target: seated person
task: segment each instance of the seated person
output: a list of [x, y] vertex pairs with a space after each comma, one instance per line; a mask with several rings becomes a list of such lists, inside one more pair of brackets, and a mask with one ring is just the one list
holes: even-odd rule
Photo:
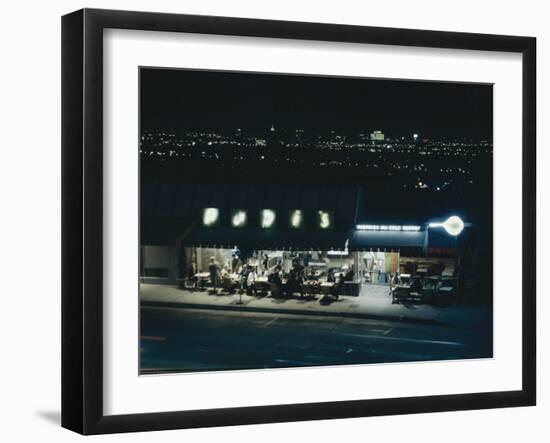
[[421, 293], [422, 289], [422, 284], [421, 279], [417, 277], [418, 278], [413, 278], [412, 284], [411, 285], [409, 289], [409, 292], [412, 293], [412, 292]]
[[400, 272], [395, 272], [392, 277], [391, 280], [391, 284], [394, 286], [401, 284], [401, 279], [399, 273]]
[[317, 280], [317, 276], [316, 278], [315, 271], [311, 268], [306, 272], [304, 272], [305, 276], [305, 279], [309, 281], [313, 281]]
[[271, 293], [274, 298], [278, 298], [281, 295], [282, 291], [282, 280], [279, 272], [275, 272], [270, 275], [269, 281], [270, 283]]
[[257, 294], [257, 289], [255, 285], [256, 279], [256, 273], [254, 267], [250, 266], [250, 267], [246, 281], [246, 286], [248, 295], [252, 294], [252, 291], [256, 296]]
[[291, 295], [296, 292], [297, 292], [302, 296], [303, 271], [301, 267], [298, 263], [295, 263], [291, 269], [289, 273], [287, 284], [287, 291], [289, 295]]
[[235, 292], [234, 283], [231, 277], [231, 275], [229, 271], [225, 268], [224, 268], [221, 273], [221, 286], [223, 290], [225, 290], [230, 293], [234, 293]]
[[391, 277], [389, 281], [389, 294], [392, 295], [393, 291], [395, 291], [396, 286], [402, 283], [401, 282], [398, 272], [394, 272], [396, 273], [391, 274]]

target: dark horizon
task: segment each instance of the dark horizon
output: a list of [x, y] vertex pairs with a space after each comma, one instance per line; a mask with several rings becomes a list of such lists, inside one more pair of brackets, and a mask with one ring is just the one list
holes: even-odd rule
[[492, 140], [492, 85], [468, 83], [396, 80], [322, 76], [153, 68], [140, 68], [140, 122], [142, 130], [155, 129], [174, 129], [226, 131], [238, 128], [261, 132], [267, 131], [272, 124], [279, 129], [301, 129], [311, 132], [325, 132], [333, 130], [345, 133], [363, 133], [373, 130], [381, 130], [391, 137], [408, 135], [416, 133], [429, 138], [463, 138]]

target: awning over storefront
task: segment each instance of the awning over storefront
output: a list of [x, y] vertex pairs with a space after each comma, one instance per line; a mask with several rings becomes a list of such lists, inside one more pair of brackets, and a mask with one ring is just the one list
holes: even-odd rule
[[188, 220], [176, 217], [157, 217], [143, 216], [140, 220], [140, 239], [142, 245], [161, 245], [170, 246], [175, 245], [178, 238], [188, 233], [191, 229]]
[[273, 209], [278, 215], [279, 221], [285, 224], [290, 210], [299, 209], [303, 210], [306, 214], [310, 214], [319, 209], [325, 209], [333, 212], [335, 228], [350, 228], [354, 223], [355, 219], [356, 199], [358, 188], [353, 186], [333, 186], [325, 185], [305, 186], [263, 185], [228, 185], [224, 186], [208, 184], [143, 183], [141, 187], [141, 217], [167, 217], [182, 218], [201, 222], [203, 208], [218, 208], [226, 224], [229, 218], [227, 214], [234, 209], [240, 209], [247, 210], [252, 218], [256, 217], [261, 209]]
[[426, 231], [409, 232], [407, 231], [366, 231], [358, 230], [354, 232], [351, 240], [350, 249], [354, 251], [370, 250], [375, 248], [380, 249], [421, 248], [424, 248], [426, 240]]
[[[224, 186], [208, 184], [144, 183], [141, 187], [140, 225], [141, 241], [143, 245], [171, 245], [180, 240], [184, 246], [200, 246], [235, 247], [257, 249], [298, 249], [343, 250], [355, 217], [356, 199], [358, 188], [353, 186], [304, 185], [300, 186], [268, 185], [230, 185]], [[259, 216], [261, 209], [272, 209], [277, 215], [277, 226], [271, 229], [260, 229]], [[331, 211], [333, 218], [333, 228], [324, 230], [315, 227], [315, 213], [321, 209]], [[236, 209], [248, 211], [248, 226], [243, 228], [229, 227], [231, 211]], [[220, 225], [215, 227], [202, 226], [204, 208], [218, 208], [220, 215]], [[293, 230], [288, 225], [289, 212], [296, 209], [304, 211], [306, 220], [304, 228]]]
[[340, 230], [284, 230], [253, 228], [215, 228], [197, 227], [186, 236], [181, 238], [182, 246], [189, 246], [232, 248], [262, 250], [285, 250], [289, 249], [298, 250], [344, 250], [350, 231]]

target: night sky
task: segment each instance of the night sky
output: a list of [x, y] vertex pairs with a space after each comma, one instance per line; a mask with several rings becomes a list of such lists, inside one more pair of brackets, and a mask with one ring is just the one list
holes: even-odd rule
[[307, 131], [322, 131], [333, 130], [345, 133], [358, 133], [381, 129], [389, 136], [405, 136], [415, 133], [434, 138], [450, 137], [455, 138], [490, 139], [492, 135], [492, 85], [432, 82], [376, 80], [363, 78], [319, 77], [291, 75], [141, 68], [141, 129], [176, 129], [223, 130], [238, 129], [265, 132], [273, 123], [277, 129], [303, 129]]

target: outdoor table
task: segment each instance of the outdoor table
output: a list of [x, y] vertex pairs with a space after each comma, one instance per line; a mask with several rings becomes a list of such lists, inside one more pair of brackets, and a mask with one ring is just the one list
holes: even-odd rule
[[394, 286], [397, 289], [406, 289], [406, 290], [410, 289], [411, 285], [409, 284], [398, 284]]
[[210, 273], [208, 272], [201, 272], [203, 273], [198, 273], [194, 275], [195, 278], [198, 283], [204, 283], [204, 282], [209, 280], [210, 278]]
[[270, 290], [271, 286], [269, 282], [267, 277], [257, 277], [255, 281], [254, 286], [256, 290], [262, 292], [264, 295]]
[[236, 273], [232, 273], [230, 276], [230, 277], [234, 283], [239, 284], [240, 284], [242, 277], [241, 275]]
[[335, 284], [334, 282], [323, 282], [320, 284], [321, 290], [321, 291], [323, 294], [327, 294], [331, 293], [332, 288], [336, 285]]
[[403, 284], [399, 284], [394, 286], [391, 295], [392, 293], [392, 303], [399, 300], [408, 298], [409, 296], [409, 292], [411, 285]]
[[314, 295], [314, 294], [319, 292], [320, 286], [321, 285], [317, 282], [313, 281], [307, 281], [309, 282], [304, 282], [302, 285], [302, 289], [305, 294], [308, 295]]

